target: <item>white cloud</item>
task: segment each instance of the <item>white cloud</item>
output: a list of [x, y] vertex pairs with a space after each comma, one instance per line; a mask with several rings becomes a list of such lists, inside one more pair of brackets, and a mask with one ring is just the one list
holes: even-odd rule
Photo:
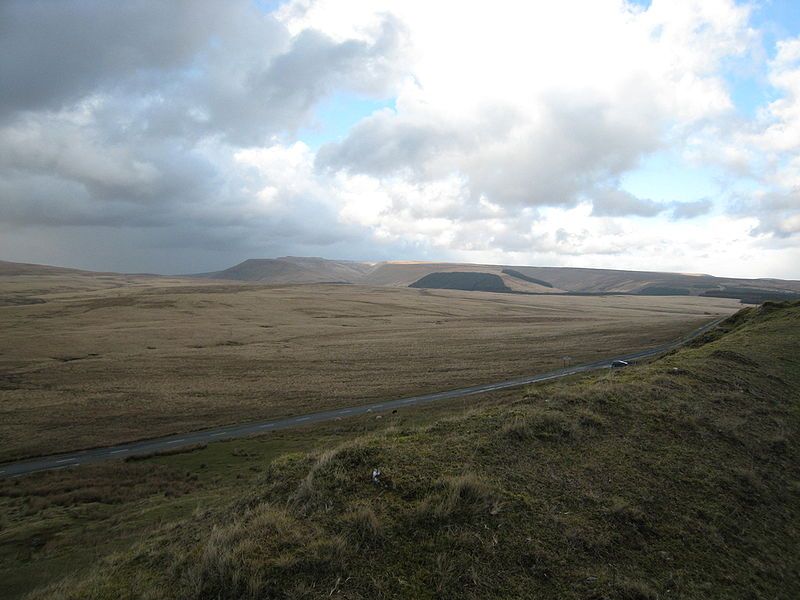
[[[400, 176], [423, 183], [458, 174], [473, 201], [483, 197], [502, 206], [569, 206], [614, 182], [649, 153], [685, 135], [691, 128], [724, 115], [731, 109], [731, 101], [718, 70], [723, 59], [745, 53], [754, 35], [748, 26], [748, 9], [724, 0], [709, 2], [655, 2], [645, 11], [621, 1], [607, 0], [593, 2], [525, 3], [500, 1], [488, 7], [471, 3], [381, 2], [375, 11], [391, 11], [407, 27], [411, 74], [399, 91], [395, 109], [377, 113], [359, 123], [343, 141], [323, 147], [317, 160], [322, 168], [387, 177]], [[321, 0], [296, 4], [284, 10], [291, 27], [314, 26], [335, 37], [352, 33], [355, 23], [368, 22], [362, 3]], [[331, 18], [334, 4], [338, 18]]]

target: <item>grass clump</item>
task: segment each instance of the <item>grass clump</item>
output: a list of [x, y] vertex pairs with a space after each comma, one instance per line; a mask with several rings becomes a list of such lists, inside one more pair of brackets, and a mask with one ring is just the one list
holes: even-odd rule
[[345, 515], [344, 519], [349, 537], [359, 546], [370, 546], [379, 543], [383, 540], [383, 531], [379, 520], [373, 509], [369, 506], [360, 506]]
[[556, 411], [538, 408], [515, 414], [502, 425], [502, 434], [512, 440], [521, 441], [537, 438], [541, 440], [564, 440], [573, 436], [573, 424], [562, 414]]
[[348, 545], [342, 538], [335, 536], [321, 536], [319, 530], [311, 524], [298, 519], [284, 509], [267, 504], [260, 504], [229, 524], [215, 527], [199, 549], [198, 556], [188, 564], [181, 587], [186, 597], [229, 599], [272, 597], [285, 593], [280, 586], [287, 577], [308, 575], [319, 576], [337, 571]]
[[446, 477], [436, 482], [431, 494], [424, 499], [418, 510], [419, 517], [423, 520], [449, 520], [466, 519], [498, 513], [500, 509], [500, 500], [495, 490], [482, 478], [473, 473], [468, 473], [457, 476]]

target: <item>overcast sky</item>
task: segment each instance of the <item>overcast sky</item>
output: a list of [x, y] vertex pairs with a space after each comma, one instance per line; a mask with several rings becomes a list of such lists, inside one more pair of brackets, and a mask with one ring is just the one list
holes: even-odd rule
[[406, 259], [625, 268], [800, 279], [800, 3], [795, 0], [661, 0], [635, 2], [619, 0], [492, 1], [370, 0], [210, 1], [0, 0], [0, 259], [133, 272], [183, 273], [221, 269], [247, 258], [292, 254], [369, 260]]

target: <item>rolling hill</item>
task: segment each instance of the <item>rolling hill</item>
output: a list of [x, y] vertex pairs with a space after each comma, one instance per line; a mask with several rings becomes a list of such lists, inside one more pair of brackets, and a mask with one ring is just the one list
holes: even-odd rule
[[[491, 265], [437, 262], [400, 261], [368, 262], [330, 260], [320, 258], [283, 257], [274, 259], [251, 259], [223, 271], [196, 275], [200, 277], [269, 283], [348, 283], [373, 286], [432, 288], [459, 289], [475, 291], [474, 277], [468, 277], [463, 273], [477, 273], [484, 281], [499, 278], [491, 287], [493, 291], [523, 293], [550, 294], [555, 293], [590, 294], [683, 295], [737, 298], [747, 302], [758, 303], [768, 300], [790, 300], [800, 298], [800, 282], [775, 279], [750, 279], [717, 277], [704, 274], [696, 274], [562, 267], [546, 267]], [[461, 272], [460, 276], [430, 277], [430, 275]]]

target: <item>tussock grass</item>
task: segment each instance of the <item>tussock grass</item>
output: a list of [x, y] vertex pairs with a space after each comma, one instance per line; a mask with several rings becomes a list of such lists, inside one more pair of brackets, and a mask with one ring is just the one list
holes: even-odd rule
[[297, 508], [305, 508], [317, 502], [325, 502], [345, 489], [370, 482], [372, 468], [377, 465], [376, 438], [365, 436], [354, 441], [345, 443], [335, 448], [321, 452], [314, 463], [291, 496], [291, 500]]
[[317, 528], [296, 518], [284, 509], [267, 504], [260, 504], [228, 524], [214, 527], [200, 548], [198, 557], [189, 563], [181, 583], [184, 597], [225, 599], [274, 597], [280, 589], [275, 584], [288, 576], [318, 576], [335, 572], [347, 550], [347, 542], [339, 536], [322, 536]]
[[378, 543], [383, 540], [383, 531], [379, 520], [373, 509], [369, 506], [359, 506], [349, 513], [345, 515], [344, 520], [346, 524], [346, 529], [355, 543], [360, 546], [368, 546]]
[[467, 519], [480, 516], [487, 516], [491, 513], [496, 514], [500, 509], [501, 503], [497, 493], [484, 479], [473, 473], [466, 473], [461, 475], [443, 478], [437, 481], [431, 493], [423, 500], [418, 509], [417, 514], [421, 520], [448, 520]]

